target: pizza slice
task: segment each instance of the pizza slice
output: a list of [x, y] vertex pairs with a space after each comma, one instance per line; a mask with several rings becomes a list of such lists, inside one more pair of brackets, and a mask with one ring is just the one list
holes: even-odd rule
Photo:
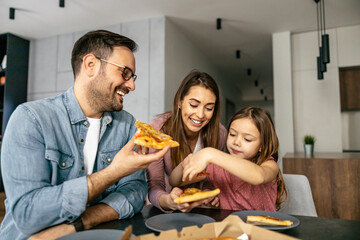
[[179, 142], [172, 140], [172, 137], [161, 132], [154, 128], [150, 125], [146, 123], [143, 123], [139, 121], [136, 121], [137, 132], [136, 133], [135, 140], [135, 144], [146, 147], [157, 149], [161, 149], [168, 145], [172, 146], [170, 147], [175, 147], [179, 146]]
[[200, 172], [196, 175], [196, 177], [197, 179], [202, 176], [209, 176], [209, 173], [208, 173], [204, 171]]
[[215, 237], [213, 238], [206, 238], [194, 239], [197, 240], [236, 240], [239, 238], [225, 237]]
[[179, 197], [174, 200], [175, 203], [183, 203], [192, 202], [204, 199], [218, 195], [220, 193], [220, 189], [217, 188], [217, 189], [210, 191], [203, 191], [199, 189], [195, 188], [188, 188], [184, 190], [184, 192]]
[[247, 223], [253, 224], [256, 225], [268, 225], [285, 226], [290, 226], [294, 223], [292, 221], [288, 220], [281, 220], [278, 218], [262, 215], [258, 215], [254, 216], [247, 216]]

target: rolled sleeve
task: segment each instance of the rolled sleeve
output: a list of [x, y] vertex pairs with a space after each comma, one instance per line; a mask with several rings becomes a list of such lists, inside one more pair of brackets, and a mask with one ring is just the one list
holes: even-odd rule
[[62, 208], [60, 214], [61, 217], [66, 219], [71, 220], [81, 215], [85, 211], [88, 197], [88, 191], [87, 178], [88, 177], [85, 176], [64, 182], [63, 187], [63, 195]]
[[137, 213], [140, 212], [145, 202], [145, 198], [147, 193], [147, 185], [144, 170], [140, 170], [120, 180], [116, 188], [116, 191], [110, 194], [100, 202], [106, 204], [113, 208], [119, 215], [119, 219], [127, 218], [133, 216]]

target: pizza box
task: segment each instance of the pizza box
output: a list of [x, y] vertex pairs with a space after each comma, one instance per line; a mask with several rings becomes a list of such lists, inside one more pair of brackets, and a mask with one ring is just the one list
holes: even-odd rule
[[241, 218], [235, 215], [230, 215], [221, 222], [219, 222], [204, 224], [200, 229], [196, 226], [184, 227], [180, 233], [176, 229], [162, 232], [156, 237], [154, 233], [149, 234], [141, 235], [131, 238], [131, 240], [167, 240], [171, 239], [180, 240], [188, 240], [200, 238], [228, 237], [237, 238], [245, 233], [248, 237], [249, 240], [266, 240], [270, 239], [285, 240], [295, 240], [298, 238], [291, 237], [283, 234], [246, 223], [241, 220]]

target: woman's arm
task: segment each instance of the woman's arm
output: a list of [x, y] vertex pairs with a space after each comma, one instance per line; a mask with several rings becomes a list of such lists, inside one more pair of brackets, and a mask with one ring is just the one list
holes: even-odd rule
[[244, 181], [249, 183], [253, 185], [265, 184], [275, 180], [279, 170], [277, 163], [274, 161], [269, 160], [264, 162], [260, 166], [248, 160], [237, 157], [213, 148], [204, 148], [197, 153], [184, 160], [183, 167], [183, 181], [187, 179], [193, 179], [196, 175], [198, 173], [204, 170], [211, 163], [223, 168], [232, 174], [238, 177]]

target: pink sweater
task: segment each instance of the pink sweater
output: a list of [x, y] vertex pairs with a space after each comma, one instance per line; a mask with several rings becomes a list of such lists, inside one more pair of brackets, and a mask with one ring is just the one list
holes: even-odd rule
[[[163, 211], [167, 212], [161, 208], [159, 204], [159, 197], [164, 193], [171, 193], [172, 187], [169, 183], [169, 177], [173, 169], [170, 152], [171, 150], [166, 153], [163, 159], [157, 161], [150, 164], [146, 170], [147, 179], [148, 183], [148, 199], [147, 204], [151, 203], [152, 204]], [[168, 114], [164, 114], [157, 117], [150, 122], [150, 125], [156, 129], [160, 130], [166, 120], [170, 115]], [[226, 143], [227, 132], [223, 125], [220, 124], [220, 138], [219, 149], [224, 151]], [[211, 184], [207, 184], [203, 182], [190, 186], [192, 187], [196, 187], [202, 189], [209, 188]], [[190, 187], [187, 186], [183, 188]]]
[[213, 186], [222, 190], [218, 196], [220, 201], [220, 208], [223, 209], [235, 210], [239, 211], [244, 210], [255, 210], [276, 211], [277, 186], [277, 182], [258, 185], [252, 185], [248, 183], [233, 175], [219, 166], [212, 164], [210, 164], [207, 168], [206, 172], [209, 173], [208, 179]]

